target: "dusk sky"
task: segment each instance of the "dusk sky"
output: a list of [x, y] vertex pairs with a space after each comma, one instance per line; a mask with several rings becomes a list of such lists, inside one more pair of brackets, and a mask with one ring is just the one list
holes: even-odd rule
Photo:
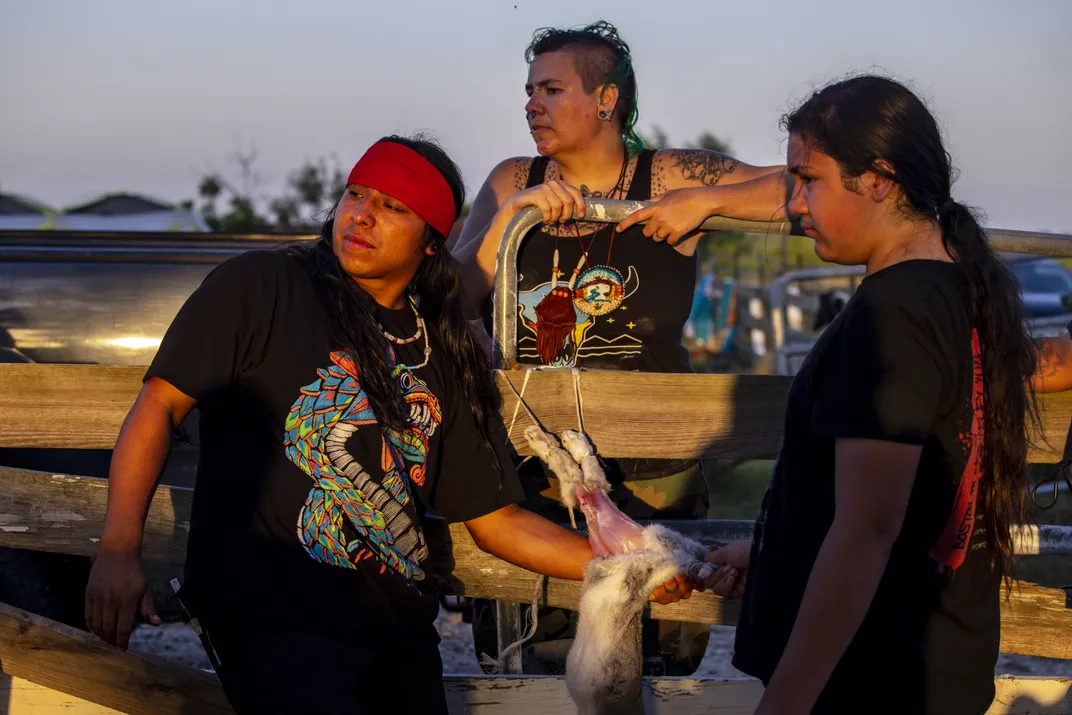
[[0, 0], [0, 189], [60, 207], [110, 191], [134, 191], [174, 202], [194, 197], [199, 177], [212, 168], [237, 178], [230, 156], [238, 148], [257, 147], [261, 195], [278, 195], [287, 173], [307, 158], [337, 156], [346, 169], [376, 137], [422, 129], [433, 131], [463, 169], [471, 197], [497, 160], [533, 151], [523, 117], [526, 45], [536, 28], [610, 20], [632, 46], [639, 84], [641, 133], [659, 125], [675, 143], [685, 143], [706, 129], [730, 141], [738, 159], [766, 165], [784, 161], [785, 141], [777, 118], [818, 85], [853, 71], [876, 69], [912, 84], [937, 114], [960, 174], [953, 196], [987, 212], [987, 226], [1072, 232], [1072, 44], [1072, 0], [903, 1], [896, 3], [681, 0], [413, 2], [288, 2]]

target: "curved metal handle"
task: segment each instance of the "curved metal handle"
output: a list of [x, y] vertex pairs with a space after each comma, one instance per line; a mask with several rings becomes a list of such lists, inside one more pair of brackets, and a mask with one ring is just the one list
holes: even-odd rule
[[[506, 227], [498, 249], [495, 277], [493, 304], [493, 325], [496, 368], [511, 369], [517, 364], [517, 300], [518, 253], [521, 243], [530, 230], [541, 222], [542, 212], [536, 207], [526, 207], [515, 215]], [[585, 221], [616, 223], [654, 202], [601, 199], [585, 199]], [[699, 230], [786, 234], [791, 230], [791, 222], [771, 222], [751, 221], [720, 217], [711, 217], [700, 226]]]

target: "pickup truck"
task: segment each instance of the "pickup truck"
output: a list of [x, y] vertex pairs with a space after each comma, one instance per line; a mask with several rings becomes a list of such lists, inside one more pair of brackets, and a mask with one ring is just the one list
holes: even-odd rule
[[[249, 236], [193, 233], [109, 233], [38, 231], [0, 231], [0, 362], [130, 365], [148, 365], [176, 312], [214, 266], [239, 252], [312, 237], [287, 235]], [[83, 597], [90, 566], [89, 558], [0, 548], [0, 600], [76, 627], [84, 627]], [[112, 450], [83, 450], [0, 448], [0, 466], [106, 478]], [[196, 471], [196, 410], [184, 423], [161, 481], [169, 485], [192, 486]], [[165, 590], [157, 596], [157, 606], [165, 609], [170, 601]], [[164, 584], [175, 574], [157, 574], [150, 582]]]

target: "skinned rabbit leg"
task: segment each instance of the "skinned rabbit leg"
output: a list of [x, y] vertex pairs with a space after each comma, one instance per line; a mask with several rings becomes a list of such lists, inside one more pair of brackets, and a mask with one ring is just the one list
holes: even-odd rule
[[546, 432], [534, 423], [524, 430], [524, 434], [526, 441], [539, 458], [549, 467], [559, 480], [561, 502], [568, 508], [572, 527], [576, 529], [574, 511], [578, 504], [578, 493], [584, 490], [584, 479], [581, 468], [559, 444], [556, 438]]

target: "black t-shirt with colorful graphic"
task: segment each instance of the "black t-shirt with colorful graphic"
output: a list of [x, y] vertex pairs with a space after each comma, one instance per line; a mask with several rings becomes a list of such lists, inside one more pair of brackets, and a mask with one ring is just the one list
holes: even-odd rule
[[[617, 233], [613, 224], [604, 224], [594, 234], [572, 237], [549, 234], [542, 225], [533, 229], [518, 249], [518, 361], [523, 364], [657, 372], [692, 372], [688, 352], [682, 343], [683, 330], [690, 314], [697, 277], [697, 257], [684, 255], [671, 246], [644, 236], [642, 225]], [[643, 150], [638, 157], [626, 199], [637, 201], [650, 199], [653, 150]], [[527, 187], [543, 183], [549, 162], [545, 156], [532, 161]], [[554, 255], [558, 251], [557, 274]]]
[[[422, 562], [429, 553], [420, 518], [433, 511], [451, 523], [473, 519], [524, 498], [505, 446], [505, 429], [494, 414], [494, 453], [483, 444], [460, 383], [434, 335], [429, 363], [423, 367], [425, 337], [391, 348], [392, 373], [409, 408], [409, 427], [403, 431], [380, 430], [352, 359], [329, 339], [329, 327], [307, 271], [297, 259], [278, 251], [260, 250], [240, 254], [217, 267], [180, 309], [145, 377], [160, 377], [198, 401], [201, 457], [194, 495], [183, 592], [193, 611], [214, 611], [372, 637], [430, 625], [437, 611], [436, 597], [422, 592]], [[379, 309], [379, 321], [390, 334], [405, 339], [418, 331], [414, 312], [408, 305], [400, 310]]]
[[977, 500], [983, 445], [983, 383], [980, 351], [963, 274], [955, 264], [916, 260], [896, 264], [867, 277], [851, 300], [820, 337], [791, 384], [783, 442], [754, 532], [749, 573], [736, 640], [735, 667], [766, 682], [774, 672], [792, 630], [811, 571], [835, 513], [835, 438], [866, 438], [922, 445], [922, 454], [904, 523], [864, 622], [836, 668], [814, 712], [922, 713], [938, 715], [975, 715], [986, 710], [992, 698], [1000, 628], [999, 604], [1000, 574], [991, 568], [984, 525]]
[[[672, 373], [693, 372], [687, 348], [683, 344], [683, 330], [691, 311], [698, 274], [697, 255], [684, 255], [671, 246], [644, 236], [640, 224], [618, 233], [614, 224], [604, 224], [593, 234], [573, 237], [552, 235], [542, 224], [532, 229], [518, 250], [517, 362], [526, 365]], [[695, 460], [671, 459], [605, 459], [610, 482], [657, 478], [680, 473], [695, 464]], [[652, 166], [656, 151], [648, 149], [639, 153], [626, 199], [640, 202], [651, 198]], [[537, 156], [530, 168], [527, 188], [544, 182], [549, 159]]]

